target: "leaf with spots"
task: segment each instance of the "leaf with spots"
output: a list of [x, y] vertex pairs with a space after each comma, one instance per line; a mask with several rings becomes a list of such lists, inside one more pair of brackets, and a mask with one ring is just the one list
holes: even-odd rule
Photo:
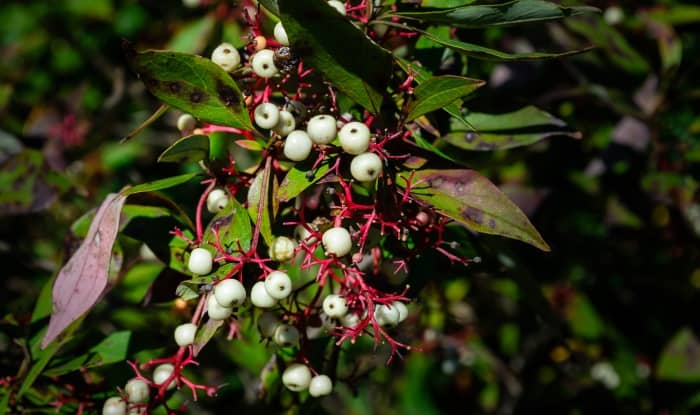
[[79, 318], [94, 306], [107, 287], [109, 266], [112, 255], [112, 250], [119, 228], [121, 211], [126, 199], [125, 195], [112, 193], [108, 195], [99, 208], [91, 224], [87, 235], [78, 249], [58, 273], [52, 292], [53, 310], [47, 331], [41, 343], [42, 347], [46, 347], [55, 339], [73, 322]]
[[249, 216], [245, 208], [234, 198], [229, 195], [229, 201], [225, 208], [216, 214], [205, 231], [203, 236], [204, 244], [213, 243], [216, 239], [214, 233], [215, 229], [218, 233], [219, 241], [223, 247], [228, 248], [234, 251], [239, 248], [246, 252], [250, 248], [252, 236], [252, 229]]
[[524, 213], [493, 183], [473, 170], [420, 170], [409, 173], [402, 173], [402, 179], [398, 182], [402, 184], [410, 180], [410, 193], [415, 199], [427, 203], [443, 214], [463, 224], [473, 231], [503, 236], [525, 242], [545, 251], [550, 251], [549, 247]]
[[209, 59], [199, 56], [180, 52], [151, 50], [138, 53], [126, 42], [124, 46], [130, 65], [151, 93], [168, 105], [191, 114], [200, 119], [211, 123], [249, 130], [253, 128], [239, 88], [230, 75]]
[[423, 115], [436, 110], [441, 109], [461, 98], [472, 93], [477, 89], [486, 83], [481, 80], [468, 78], [459, 76], [445, 75], [430, 78], [419, 84], [414, 91], [413, 98], [407, 105], [405, 109], [407, 113], [406, 120], [410, 121]]
[[354, 101], [373, 113], [378, 113], [391, 74], [392, 64], [391, 54], [375, 43], [361, 31], [347, 18], [341, 15], [324, 1], [277, 0], [280, 16], [290, 41], [292, 50], [302, 58], [304, 62], [327, 78], [332, 84]]
[[441, 139], [461, 149], [473, 151], [487, 151], [508, 149], [533, 144], [550, 137], [557, 136], [568, 136], [574, 138], [581, 138], [581, 134], [568, 128], [565, 122], [544, 111], [532, 106], [527, 106], [516, 111], [502, 114], [470, 113], [463, 117], [453, 117], [451, 122], [452, 126], [451, 132], [441, 137]]

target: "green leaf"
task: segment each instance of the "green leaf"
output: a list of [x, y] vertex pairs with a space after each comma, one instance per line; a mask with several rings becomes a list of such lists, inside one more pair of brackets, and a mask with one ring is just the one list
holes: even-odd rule
[[158, 162], [173, 162], [177, 163], [190, 162], [196, 162], [207, 159], [209, 157], [210, 145], [208, 136], [196, 134], [183, 137], [178, 140], [165, 150], [158, 158]]
[[274, 15], [279, 16], [280, 12], [277, 0], [259, 0], [258, 3], [259, 3]]
[[107, 365], [123, 361], [126, 359], [131, 335], [131, 331], [121, 331], [113, 333], [91, 349], [87, 354], [72, 359], [67, 362], [55, 367], [53, 367], [43, 373], [44, 376], [59, 376], [84, 368], [88, 368]]
[[188, 23], [179, 29], [172, 39], [167, 43], [166, 49], [179, 52], [192, 53], [200, 53], [204, 50], [216, 24], [216, 18], [212, 13], [203, 17]]
[[52, 289], [55, 279], [56, 275], [53, 275], [43, 286], [37, 299], [31, 318], [31, 323], [38, 321], [46, 317], [50, 316], [52, 309]]
[[[410, 193], [417, 199], [427, 203], [443, 214], [463, 224], [473, 231], [503, 236], [519, 240], [527, 243], [545, 251], [550, 251], [549, 247], [524, 213], [503, 193], [490, 181], [473, 170], [420, 170], [414, 172], [412, 178], [409, 173], [402, 173], [403, 179], [411, 179]], [[405, 186], [406, 180], [398, 180], [399, 184]]]
[[599, 12], [595, 7], [563, 7], [554, 3], [538, 0], [517, 0], [505, 3], [488, 5], [470, 5], [438, 10], [425, 11], [392, 13], [391, 16], [396, 16], [407, 19], [414, 19], [434, 24], [445, 24], [453, 27], [468, 28], [481, 28], [491, 26], [499, 26], [566, 18], [586, 13]]
[[148, 51], [136, 53], [127, 42], [125, 48], [130, 65], [144, 83], [147, 89], [159, 99], [171, 106], [191, 114], [196, 117], [211, 123], [250, 130], [254, 129], [244, 104], [240, 90], [230, 75], [209, 59], [185, 53], [168, 51]]
[[249, 188], [247, 197], [248, 207], [248, 213], [260, 232], [268, 246], [271, 245], [273, 238], [271, 227], [271, 221], [272, 214], [270, 210], [270, 193], [271, 171], [271, 165], [268, 158], [265, 168], [259, 171]]
[[224, 320], [214, 320], [208, 319], [206, 323], [199, 328], [196, 334], [195, 341], [193, 345], [193, 353], [196, 357], [200, 352], [216, 333], [220, 327], [224, 324]]
[[[508, 149], [532, 144], [552, 136], [562, 135], [581, 139], [580, 133], [567, 130], [565, 122], [544, 111], [532, 106], [528, 106], [510, 113], [500, 114], [471, 113], [466, 116], [452, 119], [452, 131], [440, 138], [455, 146], [465, 150], [486, 151]], [[471, 126], [465, 129], [465, 125]]]
[[489, 48], [482, 46], [455, 40], [441, 38], [415, 28], [406, 27], [405, 29], [418, 32], [427, 37], [431, 40], [465, 55], [478, 59], [496, 61], [527, 60], [534, 60], [558, 58], [582, 53], [592, 49], [588, 48], [557, 53], [536, 52], [522, 53], [508, 53]]
[[318, 71], [336, 87], [354, 101], [373, 113], [378, 113], [391, 74], [392, 64], [391, 54], [380, 47], [356, 27], [345, 17], [341, 15], [324, 1], [278, 0], [280, 16], [290, 41], [292, 49], [311, 67]]
[[447, 106], [462, 97], [470, 94], [486, 83], [481, 80], [450, 75], [446, 75], [431, 78], [419, 84], [414, 90], [413, 95], [414, 99], [408, 103], [406, 110], [408, 112], [406, 119], [410, 121], [425, 114]]
[[229, 202], [223, 210], [217, 213], [210, 223], [205, 231], [203, 238], [205, 244], [215, 241], [213, 230], [217, 228], [220, 243], [225, 247], [236, 250], [239, 246], [243, 251], [247, 251], [251, 247], [252, 232], [250, 219], [246, 210], [236, 199], [229, 196]]
[[188, 173], [167, 178], [141, 184], [127, 188], [121, 191], [122, 196], [130, 196], [138, 193], [149, 192], [166, 189], [185, 183], [189, 181], [198, 175], [198, 173]]
[[690, 328], [684, 328], [677, 332], [664, 348], [657, 363], [656, 369], [657, 377], [661, 380], [683, 382], [700, 382], [700, 342], [697, 337]]
[[306, 189], [315, 183], [326, 175], [330, 168], [330, 161], [326, 160], [315, 169], [311, 171], [312, 163], [297, 163], [287, 174], [283, 180], [277, 192], [276, 198], [281, 201], [288, 201], [300, 194]]

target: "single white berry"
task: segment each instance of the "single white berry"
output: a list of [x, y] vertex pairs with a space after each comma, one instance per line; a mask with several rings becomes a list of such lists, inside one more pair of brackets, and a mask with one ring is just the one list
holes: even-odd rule
[[326, 375], [321, 375], [314, 376], [310, 381], [309, 388], [309, 394], [314, 397], [318, 397], [328, 395], [332, 392], [333, 388], [333, 383], [331, 379]]
[[184, 132], [190, 132], [195, 128], [196, 124], [196, 119], [192, 115], [188, 114], [183, 114], [178, 117], [177, 123], [177, 127], [179, 131]]
[[346, 299], [342, 296], [335, 294], [330, 294], [324, 299], [323, 304], [323, 310], [329, 317], [336, 318], [340, 318], [346, 315], [348, 310]]
[[335, 117], [326, 114], [318, 115], [311, 118], [308, 122], [306, 130], [309, 137], [315, 144], [328, 144], [337, 136], [337, 129]]
[[104, 403], [102, 411], [102, 415], [126, 415], [127, 403], [120, 397], [109, 397]]
[[255, 108], [254, 115], [254, 120], [257, 125], [261, 128], [266, 129], [270, 129], [276, 126], [279, 121], [280, 117], [280, 112], [276, 105], [269, 103], [261, 103]]
[[339, 319], [341, 325], [345, 327], [350, 328], [357, 326], [360, 322], [360, 316], [355, 313], [348, 313]]
[[350, 168], [352, 177], [361, 182], [370, 182], [376, 179], [382, 173], [382, 162], [380, 157], [374, 153], [368, 152], [356, 156], [352, 159]]
[[398, 319], [398, 323], [399, 323], [405, 320], [408, 316], [408, 310], [406, 304], [400, 301], [395, 301], [392, 303], [392, 307], [396, 308], [399, 315]]
[[294, 130], [296, 126], [296, 122], [294, 116], [289, 112], [282, 109], [279, 113], [279, 120], [276, 126], [274, 127], [274, 131], [281, 136], [284, 137], [288, 136]]
[[342, 257], [350, 253], [352, 246], [352, 242], [350, 234], [347, 229], [340, 227], [335, 227], [325, 231], [321, 239], [327, 255], [332, 254], [338, 257]]
[[178, 346], [182, 347], [187, 346], [194, 343], [197, 330], [197, 325], [190, 323], [185, 323], [177, 326], [174, 332], [174, 339]]
[[278, 22], [275, 26], [273, 32], [274, 37], [281, 45], [285, 46], [289, 46], [289, 42], [287, 34], [282, 24], [282, 22]]
[[269, 250], [269, 256], [273, 261], [282, 262], [286, 262], [294, 257], [294, 252], [296, 248], [296, 244], [293, 240], [285, 236], [281, 236], [274, 239], [271, 244]]
[[292, 290], [292, 282], [287, 273], [276, 270], [268, 274], [264, 281], [264, 286], [270, 296], [275, 299], [278, 300], [284, 299], [290, 295]]
[[285, 140], [283, 152], [286, 158], [293, 161], [302, 161], [306, 159], [311, 152], [312, 146], [313, 145], [312, 141], [307, 133], [301, 130], [295, 130], [288, 134]]
[[274, 52], [269, 49], [262, 49], [255, 53], [251, 58], [251, 65], [254, 73], [260, 77], [265, 78], [269, 78], [277, 74], [279, 70], [274, 63]]
[[295, 363], [287, 367], [282, 374], [282, 381], [285, 386], [292, 391], [298, 392], [304, 390], [309, 386], [311, 379], [311, 372], [305, 364]]
[[269, 294], [265, 287], [265, 281], [258, 281], [252, 286], [250, 294], [250, 298], [253, 305], [260, 308], [271, 308], [277, 304], [277, 300]]
[[127, 382], [124, 389], [130, 403], [140, 403], [147, 402], [150, 396], [150, 389], [147, 383], [142, 380], [138, 378], [133, 378]]
[[227, 193], [223, 189], [217, 188], [208, 193], [207, 200], [207, 210], [212, 213], [217, 213], [224, 209], [228, 203], [229, 199]]
[[273, 336], [273, 341], [280, 346], [285, 347], [291, 347], [299, 343], [300, 334], [297, 328], [293, 326], [285, 324], [281, 324], [276, 327]]
[[338, 11], [341, 15], [345, 16], [347, 12], [346, 11], [344, 3], [338, 0], [328, 0], [328, 5], [332, 7]]
[[264, 311], [258, 318], [257, 323], [258, 330], [263, 338], [269, 338], [273, 336], [276, 329], [280, 324], [280, 320], [276, 313], [268, 311]]
[[188, 267], [189, 271], [195, 274], [202, 275], [208, 274], [212, 271], [213, 263], [213, 258], [211, 253], [207, 250], [203, 248], [196, 248], [191, 251], [188, 263]]
[[230, 72], [238, 67], [241, 62], [240, 54], [233, 45], [226, 43], [222, 43], [214, 49], [211, 56], [211, 60], [227, 72]]
[[398, 308], [393, 305], [380, 304], [375, 307], [374, 313], [374, 317], [378, 324], [384, 326], [393, 326], [399, 323], [400, 315]]
[[225, 307], [220, 304], [216, 299], [214, 295], [210, 295], [207, 301], [207, 314], [211, 320], [224, 320], [228, 318], [232, 313], [232, 307]]
[[339, 142], [344, 151], [350, 154], [355, 155], [363, 153], [368, 150], [370, 139], [370, 129], [363, 123], [355, 121], [345, 124], [338, 133]]
[[312, 232], [308, 230], [305, 226], [300, 224], [295, 227], [294, 235], [297, 240], [302, 243], [309, 245], [313, 244], [318, 240], [314, 237]]
[[[155, 384], [160, 386], [170, 378], [174, 370], [174, 365], [167, 363], [160, 365], [156, 367], [153, 373], [153, 381]], [[175, 379], [173, 378], [170, 383], [167, 387], [167, 389], [171, 389], [175, 387]]]
[[224, 307], [236, 307], [241, 305], [245, 300], [247, 295], [246, 294], [245, 288], [241, 282], [233, 278], [229, 278], [218, 283], [214, 289], [214, 297], [219, 304]]

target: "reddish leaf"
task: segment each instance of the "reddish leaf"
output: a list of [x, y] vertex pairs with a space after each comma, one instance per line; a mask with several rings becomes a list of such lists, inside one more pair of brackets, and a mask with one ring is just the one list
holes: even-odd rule
[[58, 275], [52, 291], [53, 311], [50, 320], [48, 329], [42, 341], [42, 347], [46, 347], [74, 321], [91, 309], [106, 289], [108, 280], [108, 272], [112, 250], [119, 228], [120, 214], [127, 196], [112, 193], [108, 196], [99, 208], [92, 222], [86, 237], [82, 244], [61, 270]]

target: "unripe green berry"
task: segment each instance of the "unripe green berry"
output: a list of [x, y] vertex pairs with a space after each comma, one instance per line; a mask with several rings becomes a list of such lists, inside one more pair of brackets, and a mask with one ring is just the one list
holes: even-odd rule
[[262, 338], [269, 338], [273, 336], [276, 329], [280, 324], [280, 320], [276, 313], [269, 311], [265, 311], [258, 317], [257, 324], [258, 329], [260, 333]]

